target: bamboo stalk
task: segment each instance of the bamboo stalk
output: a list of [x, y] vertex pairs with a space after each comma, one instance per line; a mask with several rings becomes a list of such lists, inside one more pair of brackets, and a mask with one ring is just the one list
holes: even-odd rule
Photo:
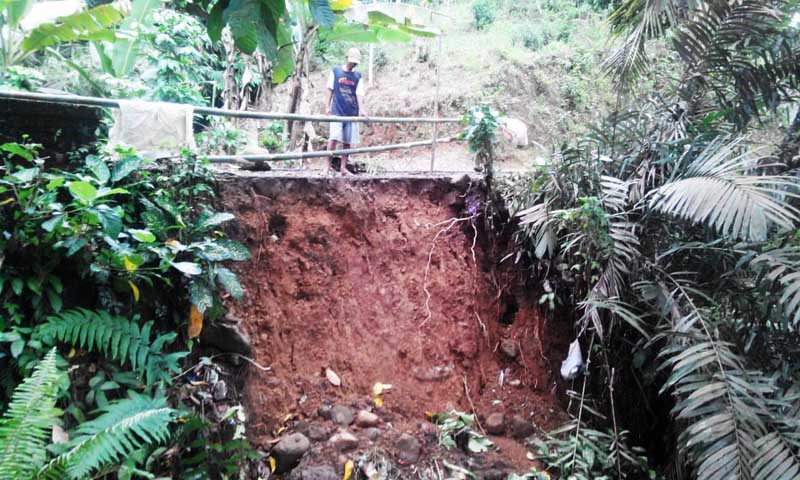
[[[194, 107], [194, 114], [229, 117], [274, 120], [308, 121], [315, 122], [347, 122], [370, 123], [458, 123], [461, 119], [455, 118], [407, 117], [346, 117], [319, 115], [308, 115], [242, 111], [233, 111], [224, 109], [207, 107]], [[119, 108], [119, 101], [112, 99], [71, 95], [59, 95], [23, 92], [0, 91], [0, 99], [10, 99], [36, 101], [49, 103], [79, 105], [113, 108]]]
[[[363, 153], [373, 153], [412, 148], [432, 145], [434, 142], [430, 140], [398, 144], [355, 148], [331, 151], [326, 151], [272, 154], [256, 155], [238, 155], [210, 156], [204, 157], [213, 163], [240, 163], [245, 164], [249, 162], [273, 162], [291, 160], [315, 158], [326, 158], [332, 156], [349, 155]], [[436, 143], [444, 143], [458, 140], [454, 137], [437, 140]]]

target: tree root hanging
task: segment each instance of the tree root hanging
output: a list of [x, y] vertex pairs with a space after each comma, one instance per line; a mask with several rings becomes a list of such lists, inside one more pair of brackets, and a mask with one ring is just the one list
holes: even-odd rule
[[428, 229], [440, 227], [432, 240], [424, 275], [423, 284], [423, 290], [426, 296], [425, 305], [426, 318], [420, 325], [420, 329], [432, 319], [432, 313], [430, 307], [430, 301], [432, 296], [428, 288], [428, 283], [433, 255], [438, 238], [443, 234], [448, 232], [456, 225], [466, 222], [470, 222], [473, 228], [474, 236], [471, 248], [471, 253], [474, 264], [477, 265], [475, 250], [477, 239], [477, 230], [474, 221], [481, 213], [477, 213], [467, 217], [453, 218], [434, 224], [426, 224], [424, 228]]

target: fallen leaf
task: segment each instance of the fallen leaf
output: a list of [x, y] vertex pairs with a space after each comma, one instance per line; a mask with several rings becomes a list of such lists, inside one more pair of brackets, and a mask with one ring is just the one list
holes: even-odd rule
[[384, 403], [384, 402], [383, 398], [379, 396], [374, 399], [374, 403], [376, 407], [382, 407]]
[[128, 281], [129, 284], [133, 293], [135, 301], [138, 302], [140, 298], [140, 292], [138, 288], [132, 281]]
[[203, 326], [203, 316], [198, 309], [193, 303], [190, 308], [190, 315], [188, 331], [188, 335], [190, 339], [195, 338], [199, 336], [202, 330]]
[[385, 392], [391, 389], [393, 385], [389, 384], [384, 384], [379, 382], [374, 384], [373, 389], [373, 395], [378, 396], [382, 395]]
[[339, 376], [332, 370], [330, 368], [326, 368], [326, 370], [325, 374], [327, 379], [332, 385], [337, 386], [341, 386], [341, 380]]
[[270, 456], [269, 458], [270, 472], [273, 473], [275, 472], [277, 465], [275, 458]]
[[138, 265], [137, 265], [126, 256], [124, 257], [123, 258], [123, 264], [127, 272], [133, 272], [137, 270], [138, 269]]
[[354, 462], [352, 460], [348, 460], [345, 465], [344, 470], [343, 480], [349, 480], [351, 477], [353, 470], [354, 466]]

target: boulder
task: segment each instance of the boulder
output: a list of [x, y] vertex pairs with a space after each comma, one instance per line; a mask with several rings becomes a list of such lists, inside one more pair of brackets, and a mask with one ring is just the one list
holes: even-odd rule
[[407, 434], [402, 434], [398, 439], [395, 446], [396, 446], [397, 451], [400, 462], [406, 464], [415, 464], [419, 458], [421, 447], [419, 441], [411, 435]]
[[210, 322], [203, 326], [200, 337], [201, 344], [209, 345], [214, 347], [223, 352], [230, 353], [237, 353], [243, 355], [250, 355], [251, 351], [251, 344], [250, 339], [243, 327], [243, 322], [237, 318], [229, 315], [220, 321]]
[[341, 431], [331, 436], [329, 441], [337, 450], [341, 451], [345, 451], [354, 449], [358, 447], [359, 443], [359, 439], [351, 433], [346, 431]]
[[535, 433], [535, 429], [533, 423], [520, 415], [513, 415], [509, 422], [509, 429], [512, 437], [519, 439], [523, 439], [528, 437]]
[[488, 433], [494, 435], [502, 435], [505, 431], [505, 420], [504, 413], [493, 413], [489, 415], [484, 423], [485, 428]]
[[271, 456], [276, 460], [276, 468], [275, 473], [279, 474], [287, 472], [296, 467], [305, 453], [309, 450], [311, 445], [309, 439], [304, 435], [299, 432], [284, 436], [271, 450]]
[[334, 468], [330, 466], [302, 466], [293, 471], [289, 478], [291, 480], [341, 480], [341, 477], [336, 472]]
[[354, 420], [354, 415], [352, 409], [346, 406], [339, 405], [332, 407], [330, 414], [330, 420], [335, 423], [341, 426], [348, 426], [352, 424]]
[[378, 425], [380, 421], [379, 417], [375, 414], [366, 410], [362, 410], [358, 412], [356, 419], [356, 425], [362, 428], [369, 428], [374, 427]]

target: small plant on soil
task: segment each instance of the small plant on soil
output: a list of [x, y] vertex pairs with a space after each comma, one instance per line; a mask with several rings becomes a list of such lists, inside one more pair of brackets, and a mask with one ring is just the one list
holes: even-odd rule
[[494, 22], [496, 17], [496, 7], [492, 0], [476, 0], [472, 6], [473, 18], [474, 24], [477, 30], [483, 30]]
[[447, 413], [442, 413], [431, 415], [431, 421], [438, 425], [440, 431], [439, 440], [439, 444], [445, 448], [450, 449], [458, 447], [465, 451], [475, 453], [483, 453], [489, 450], [494, 444], [483, 434], [473, 429], [476, 422], [475, 416], [462, 412], [453, 410]]

